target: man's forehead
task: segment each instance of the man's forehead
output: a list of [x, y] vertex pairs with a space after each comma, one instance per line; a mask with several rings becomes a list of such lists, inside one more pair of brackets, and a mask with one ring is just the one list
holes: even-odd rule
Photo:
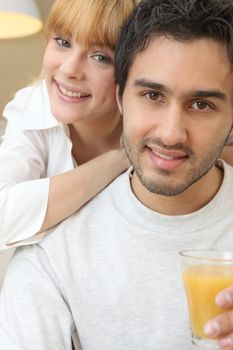
[[144, 50], [137, 54], [129, 70], [128, 79], [132, 85], [133, 81], [142, 79], [149, 80], [169, 86], [169, 79], [174, 84], [187, 84], [187, 80], [189, 81], [191, 90], [217, 90], [228, 89], [232, 87], [233, 77], [233, 68], [227, 53], [226, 45], [217, 41], [206, 38], [182, 42], [170, 37], [160, 36], [155, 36], [150, 41], [148, 45]]
[[169, 56], [171, 60], [177, 52], [177, 50], [182, 53], [188, 50], [204, 50], [206, 47], [209, 52], [208, 57], [210, 57], [214, 54], [218, 56], [221, 55], [227, 61], [225, 62], [231, 63], [229, 58], [228, 53], [227, 43], [221, 42], [219, 40], [215, 40], [210, 38], [199, 38], [187, 40], [183, 40], [173, 37], [170, 35], [155, 34], [157, 35], [151, 35], [148, 41], [143, 50], [141, 50], [134, 56], [134, 62], [138, 58], [145, 56], [145, 54], [156, 55], [163, 49], [166, 48], [169, 50], [172, 46], [173, 51], [169, 51]]

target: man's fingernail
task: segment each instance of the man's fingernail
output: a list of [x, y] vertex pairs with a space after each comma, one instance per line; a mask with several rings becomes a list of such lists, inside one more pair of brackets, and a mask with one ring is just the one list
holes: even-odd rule
[[232, 339], [230, 337], [226, 337], [221, 339], [220, 338], [219, 343], [220, 347], [224, 347], [222, 348], [226, 347], [226, 348], [233, 345]]
[[214, 337], [218, 335], [219, 331], [219, 327], [217, 322], [213, 321], [209, 322], [204, 326], [204, 331], [206, 335], [210, 337]]
[[223, 307], [228, 307], [232, 305], [232, 298], [230, 294], [228, 293], [221, 293], [216, 296], [215, 300], [218, 305], [218, 306]]

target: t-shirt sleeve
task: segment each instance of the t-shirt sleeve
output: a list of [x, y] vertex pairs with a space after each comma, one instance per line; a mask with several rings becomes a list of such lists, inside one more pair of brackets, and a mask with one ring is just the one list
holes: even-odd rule
[[43, 249], [38, 245], [23, 247], [18, 248], [11, 262], [1, 291], [0, 300], [0, 329], [1, 349], [16, 350], [14, 349], [31, 350], [36, 343], [36, 350], [54, 349], [53, 350], [72, 350], [71, 338], [75, 328], [72, 316], [55, 274]]

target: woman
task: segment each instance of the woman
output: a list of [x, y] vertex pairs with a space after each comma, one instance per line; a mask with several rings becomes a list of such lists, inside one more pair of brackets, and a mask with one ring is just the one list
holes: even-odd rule
[[0, 249], [41, 241], [44, 232], [71, 215], [128, 167], [128, 161], [119, 143], [122, 127], [115, 96], [114, 59], [114, 52], [121, 27], [138, 1], [128, 0], [56, 0], [52, 9], [45, 30], [47, 42], [43, 63], [43, 79], [34, 86], [25, 88], [17, 93], [14, 100], [7, 105], [3, 113], [8, 122], [0, 149], [0, 220], [1, 224], [0, 239]]

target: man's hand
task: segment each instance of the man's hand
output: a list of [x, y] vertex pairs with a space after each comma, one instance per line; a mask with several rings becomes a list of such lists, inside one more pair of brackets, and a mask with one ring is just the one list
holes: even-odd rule
[[209, 337], [213, 338], [217, 338], [219, 343], [220, 348], [226, 350], [233, 350], [233, 287], [229, 287], [223, 291], [218, 294], [215, 299], [217, 304], [222, 308], [226, 309], [226, 311], [216, 317], [208, 322], [204, 327], [205, 334]]

